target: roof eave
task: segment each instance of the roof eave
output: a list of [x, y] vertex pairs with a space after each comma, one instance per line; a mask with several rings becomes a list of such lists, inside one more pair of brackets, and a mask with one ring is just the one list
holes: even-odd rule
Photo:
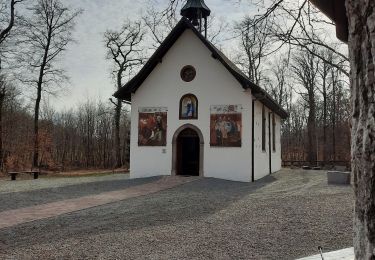
[[191, 29], [194, 33], [211, 52], [213, 57], [214, 58], [220, 61], [225, 68], [231, 73], [244, 89], [251, 89], [253, 93], [261, 93], [267, 97], [264, 101], [269, 108], [274, 111], [284, 119], [288, 117], [288, 115], [264, 90], [234, 69], [220, 56], [220, 51], [208, 43], [207, 39], [201, 34], [197, 30], [184, 16], [159, 47], [140, 71], [140, 72], [119, 90], [114, 95], [114, 97], [122, 99], [131, 102], [131, 94], [135, 92], [168, 51], [179, 36], [187, 29]]
[[346, 12], [345, 1], [341, 0], [310, 0], [310, 2], [314, 4], [314, 5], [334, 22], [336, 26], [336, 35], [338, 39], [346, 43], [348, 42], [348, 34], [349, 36], [348, 27], [348, 18]]

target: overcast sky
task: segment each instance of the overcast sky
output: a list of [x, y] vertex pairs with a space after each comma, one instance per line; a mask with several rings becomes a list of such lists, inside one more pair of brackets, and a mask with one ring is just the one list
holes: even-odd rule
[[[50, 102], [59, 110], [66, 108], [68, 109], [89, 98], [95, 100], [99, 99], [108, 100], [114, 92], [114, 86], [110, 77], [110, 62], [105, 59], [105, 50], [103, 40], [103, 34], [106, 29], [115, 29], [121, 26], [122, 22], [127, 18], [136, 18], [140, 16], [150, 0], [63, 0], [64, 3], [76, 9], [80, 8], [84, 10], [83, 14], [78, 18], [74, 34], [73, 35], [77, 42], [71, 45], [65, 54], [63, 60], [63, 66], [67, 71], [70, 81], [69, 87], [65, 94], [61, 94], [58, 98], [50, 98]], [[229, 22], [237, 20], [250, 11], [249, 6], [233, 4], [234, 1], [220, 0], [205, 0], [206, 3], [217, 18], [224, 18]], [[166, 0], [157, 1], [151, 0], [165, 6]]]

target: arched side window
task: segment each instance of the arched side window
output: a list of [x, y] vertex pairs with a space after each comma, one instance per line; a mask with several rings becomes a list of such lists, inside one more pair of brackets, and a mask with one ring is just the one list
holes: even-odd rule
[[192, 94], [187, 94], [183, 96], [180, 101], [179, 112], [179, 117], [181, 120], [198, 119], [198, 100], [196, 96]]

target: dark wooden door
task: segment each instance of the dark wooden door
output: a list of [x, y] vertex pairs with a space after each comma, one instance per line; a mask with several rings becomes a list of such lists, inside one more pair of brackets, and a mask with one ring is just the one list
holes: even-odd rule
[[199, 170], [200, 148], [200, 142], [199, 137], [195, 131], [191, 129], [184, 129], [180, 134], [177, 141], [177, 175], [199, 176]]

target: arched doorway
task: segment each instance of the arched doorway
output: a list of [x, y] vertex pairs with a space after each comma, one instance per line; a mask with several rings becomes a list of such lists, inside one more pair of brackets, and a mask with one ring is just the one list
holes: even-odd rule
[[200, 130], [196, 127], [190, 124], [188, 124], [179, 128], [176, 132], [173, 138], [173, 142], [172, 175], [195, 176], [203, 176], [203, 151], [204, 147], [203, 136]]

